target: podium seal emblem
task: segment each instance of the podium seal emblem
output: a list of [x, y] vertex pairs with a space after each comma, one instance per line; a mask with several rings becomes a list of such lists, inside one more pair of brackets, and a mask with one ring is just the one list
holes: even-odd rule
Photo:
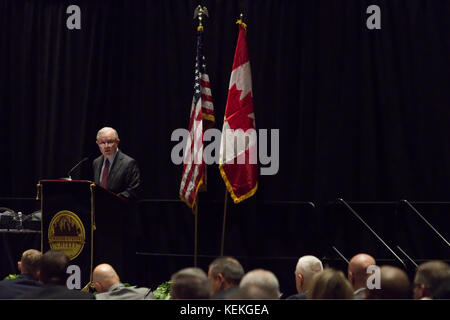
[[85, 243], [85, 229], [81, 220], [76, 214], [70, 211], [64, 210], [55, 214], [50, 223], [48, 231], [48, 237], [50, 248], [53, 250], [60, 250], [65, 252], [71, 260], [75, 259], [82, 251]]

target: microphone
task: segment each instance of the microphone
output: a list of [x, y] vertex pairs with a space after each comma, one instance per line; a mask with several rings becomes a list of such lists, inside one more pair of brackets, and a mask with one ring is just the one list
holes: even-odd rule
[[407, 271], [406, 263], [405, 265], [404, 261], [386, 244], [386, 243], [368, 224], [364, 221], [348, 203], [341, 198], [338, 198], [337, 201], [342, 203], [356, 218], [360, 220], [369, 231], [387, 248], [403, 266]]
[[71, 175], [72, 172], [77, 168], [84, 162], [88, 160], [88, 157], [83, 158], [81, 161], [80, 161], [71, 169], [69, 171], [67, 175], [68, 175], [68, 180], [72, 180]]

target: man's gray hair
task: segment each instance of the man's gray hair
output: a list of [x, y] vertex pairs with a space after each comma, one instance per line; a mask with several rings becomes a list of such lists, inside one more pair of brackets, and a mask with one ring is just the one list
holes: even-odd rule
[[119, 139], [119, 136], [117, 132], [114, 128], [110, 127], [105, 127], [101, 129], [97, 132], [96, 140], [97, 139], [98, 140], [100, 135], [103, 133], [107, 132], [108, 131], [113, 131], [114, 135], [116, 139]]
[[265, 291], [270, 294], [273, 299], [277, 299], [281, 296], [279, 282], [275, 274], [268, 270], [262, 269], [255, 269], [245, 274], [240, 283], [238, 287], [244, 289], [253, 286], [257, 287]]
[[232, 257], [219, 257], [214, 260], [209, 266], [209, 268], [213, 275], [217, 276], [218, 272], [222, 274], [226, 282], [238, 286], [241, 280], [245, 273], [243, 268], [239, 261]]
[[171, 282], [172, 280], [170, 291], [173, 299], [209, 299], [210, 295], [210, 283], [206, 273], [202, 269], [195, 267], [190, 267], [179, 270], [171, 276]]
[[297, 276], [299, 273], [303, 275], [304, 278], [308, 279], [312, 279], [315, 274], [320, 272], [323, 271], [323, 267], [322, 262], [316, 257], [311, 255], [307, 255], [302, 257], [298, 260], [298, 262], [296, 266], [295, 273]]

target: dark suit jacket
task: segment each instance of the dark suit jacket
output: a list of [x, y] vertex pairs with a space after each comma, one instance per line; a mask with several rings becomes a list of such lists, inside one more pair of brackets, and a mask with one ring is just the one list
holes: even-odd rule
[[0, 281], [0, 299], [15, 299], [24, 294], [34, 292], [38, 290], [42, 287], [41, 283], [33, 279], [31, 275], [24, 274], [15, 279], [11, 279]]
[[224, 299], [228, 299], [229, 296], [234, 294], [238, 292], [239, 288], [240, 287], [231, 287], [225, 290], [221, 290], [216, 293], [213, 295], [212, 295], [210, 299], [217, 300]]
[[[139, 196], [141, 183], [140, 178], [140, 171], [135, 160], [119, 150], [117, 153], [113, 163], [109, 170], [107, 185], [107, 189], [126, 199], [133, 200], [137, 200]], [[94, 181], [97, 185], [101, 185], [100, 178], [100, 174], [104, 159], [103, 154], [93, 161]]]
[[18, 297], [20, 299], [58, 299], [67, 300], [65, 299], [74, 300], [78, 300], [95, 299], [94, 295], [90, 293], [78, 290], [70, 290], [62, 285], [46, 284], [37, 290], [25, 294]]
[[305, 293], [301, 293], [299, 294], [295, 294], [290, 296], [285, 299], [287, 300], [300, 300], [307, 299], [307, 294]]

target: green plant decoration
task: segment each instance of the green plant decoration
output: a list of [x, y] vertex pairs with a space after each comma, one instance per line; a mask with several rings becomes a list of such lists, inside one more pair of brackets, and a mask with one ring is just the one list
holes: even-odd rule
[[171, 298], [170, 291], [171, 281], [167, 281], [161, 284], [152, 292], [155, 298], [161, 300], [170, 300]]

